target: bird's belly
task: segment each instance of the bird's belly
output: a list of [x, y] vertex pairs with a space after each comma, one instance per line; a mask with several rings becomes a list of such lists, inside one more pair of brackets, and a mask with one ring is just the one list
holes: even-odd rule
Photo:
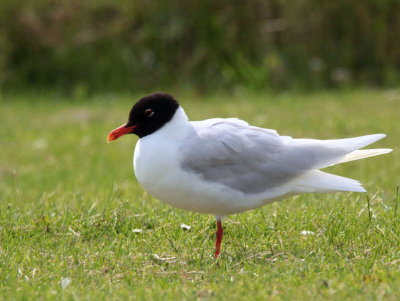
[[134, 168], [135, 174], [139, 182], [147, 192], [159, 200], [178, 208], [201, 213], [208, 213], [220, 216], [237, 213], [256, 208], [268, 203], [267, 199], [273, 200], [275, 197], [266, 197], [262, 195], [246, 195], [223, 185], [212, 182], [204, 181], [197, 175], [180, 168], [179, 161], [176, 150], [172, 148], [164, 147], [156, 152], [157, 148], [144, 148], [138, 143], [136, 147], [134, 157]]

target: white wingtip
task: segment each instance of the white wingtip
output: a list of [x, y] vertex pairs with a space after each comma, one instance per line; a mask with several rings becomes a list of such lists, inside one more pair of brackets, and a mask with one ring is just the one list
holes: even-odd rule
[[359, 192], [364, 193], [368, 191], [364, 188], [364, 187], [360, 185], [360, 186], [355, 187], [351, 188], [352, 189], [348, 191]]
[[356, 150], [346, 155], [343, 160], [342, 160], [338, 163], [342, 163], [352, 161], [375, 156], [389, 153], [394, 150], [390, 149], [364, 149], [362, 150]]
[[364, 147], [386, 137], [386, 134], [371, 134], [373, 135], [358, 136], [360, 137], [341, 139], [336, 141], [343, 143], [343, 147], [344, 145], [350, 152]]

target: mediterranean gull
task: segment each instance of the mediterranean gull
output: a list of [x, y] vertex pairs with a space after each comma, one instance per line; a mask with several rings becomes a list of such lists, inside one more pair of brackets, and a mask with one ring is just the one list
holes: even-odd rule
[[392, 149], [360, 149], [385, 137], [384, 133], [345, 139], [326, 140], [304, 139], [295, 139], [288, 136], [281, 136], [274, 130], [256, 127], [236, 118], [216, 118], [199, 121], [189, 121], [183, 109], [172, 96], [164, 93], [154, 93], [140, 99], [131, 109], [127, 123], [110, 132], [107, 139], [108, 143], [126, 134], [135, 134], [140, 138], [136, 145], [134, 153], [134, 172], [139, 182], [152, 196], [175, 207], [191, 211], [216, 215], [217, 224], [216, 239], [214, 258], [219, 256], [223, 233], [222, 218], [230, 214], [240, 213], [296, 194], [345, 191], [362, 192], [366, 191], [358, 181], [318, 170], [333, 165], [387, 153]]

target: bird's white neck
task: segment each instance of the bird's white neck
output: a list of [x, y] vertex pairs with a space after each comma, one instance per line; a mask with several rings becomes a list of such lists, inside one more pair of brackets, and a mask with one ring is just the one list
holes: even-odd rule
[[164, 139], [173, 140], [177, 140], [181, 138], [187, 133], [189, 122], [188, 123], [188, 118], [185, 112], [182, 107], [179, 107], [175, 113], [172, 119], [168, 122], [161, 128], [154, 133], [150, 135], [143, 138], [141, 139], [144, 139], [156, 136], [163, 137]]

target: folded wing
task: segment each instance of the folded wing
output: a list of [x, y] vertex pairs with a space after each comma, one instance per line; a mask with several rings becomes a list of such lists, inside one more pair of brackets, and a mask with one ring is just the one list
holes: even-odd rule
[[277, 131], [250, 126], [244, 121], [237, 119], [212, 119], [192, 123], [194, 130], [181, 146], [182, 160], [181, 165], [185, 169], [196, 174], [204, 180], [218, 183], [247, 194], [256, 194], [303, 178], [312, 171], [342, 162], [353, 160], [358, 156], [364, 157], [375, 155], [375, 152], [364, 153], [364, 156], [357, 152], [352, 158], [351, 153], [384, 137], [382, 134], [372, 135], [354, 138], [334, 140], [296, 139], [286, 136], [278, 136]]

